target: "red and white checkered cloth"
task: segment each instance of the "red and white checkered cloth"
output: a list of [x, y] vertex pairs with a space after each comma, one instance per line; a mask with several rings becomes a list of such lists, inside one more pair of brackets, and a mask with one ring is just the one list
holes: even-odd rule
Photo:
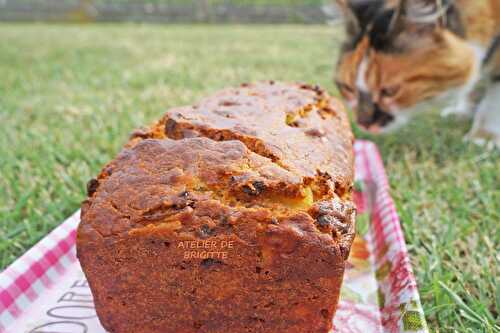
[[0, 332], [9, 332], [5, 330], [18, 318], [21, 317], [24, 311], [48, 288], [56, 284], [59, 278], [65, 273], [66, 269], [77, 261], [76, 256], [75, 242], [76, 236], [76, 227], [78, 227], [80, 211], [76, 211], [72, 216], [59, 226], [3, 271], [0, 275]]
[[[389, 194], [389, 188], [381, 158], [375, 144], [365, 141], [357, 141], [355, 145], [356, 161], [356, 178], [366, 184], [368, 193], [356, 200], [362, 212], [370, 205], [372, 225], [369, 240], [374, 271], [389, 267], [388, 272], [383, 280], [377, 280], [377, 290], [385, 295], [385, 302], [378, 307], [377, 314], [370, 313], [366, 306], [359, 306], [347, 300], [341, 302], [335, 322], [336, 332], [426, 332], [426, 327], [421, 308], [415, 281], [411, 270], [403, 235], [393, 201]], [[68, 270], [75, 270], [77, 263], [75, 246], [76, 228], [79, 222], [79, 210], [39, 242], [0, 274], [0, 333], [22, 333], [18, 330], [12, 331], [12, 327], [19, 327], [18, 323], [38, 299], [43, 297], [47, 290], [52, 289], [61, 281]], [[368, 330], [357, 330], [364, 325], [368, 325]], [[411, 318], [404, 318], [409, 313], [413, 314]], [[401, 312], [406, 305], [409, 311]], [[417, 313], [418, 321], [412, 321]], [[29, 333], [29, 327], [24, 330]], [[351, 325], [348, 321], [355, 321]]]

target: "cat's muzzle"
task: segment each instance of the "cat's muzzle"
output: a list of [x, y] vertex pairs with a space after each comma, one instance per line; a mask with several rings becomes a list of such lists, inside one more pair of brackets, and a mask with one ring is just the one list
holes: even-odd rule
[[357, 122], [360, 127], [370, 132], [376, 133], [380, 132], [383, 128], [392, 122], [395, 118], [392, 114], [388, 112], [381, 109], [378, 103], [373, 103], [372, 99], [370, 94], [361, 92], [359, 98], [359, 102], [357, 110], [356, 115]]

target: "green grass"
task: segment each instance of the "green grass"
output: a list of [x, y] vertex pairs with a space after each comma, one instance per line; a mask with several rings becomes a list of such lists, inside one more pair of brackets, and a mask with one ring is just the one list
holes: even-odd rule
[[[199, 98], [225, 86], [261, 79], [296, 80], [318, 83], [333, 92], [332, 71], [338, 51], [339, 33], [327, 27], [279, 26], [222, 26], [68, 25], [18, 25], [0, 25], [0, 208], [0, 267], [5, 267], [77, 209], [85, 194], [85, 184], [110, 159], [117, 153], [132, 129], [157, 119], [168, 107], [192, 103]], [[441, 119], [435, 112], [417, 117], [409, 126], [391, 135], [375, 138], [382, 152], [416, 273], [427, 318], [434, 332], [494, 332], [493, 323], [499, 324], [500, 291], [497, 287], [499, 274], [500, 154], [461, 142], [470, 123], [451, 119]]]

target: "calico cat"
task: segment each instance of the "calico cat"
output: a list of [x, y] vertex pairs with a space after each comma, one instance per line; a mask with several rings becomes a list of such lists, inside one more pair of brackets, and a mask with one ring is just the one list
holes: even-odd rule
[[[473, 125], [466, 137], [477, 143], [491, 142], [500, 148], [500, 0], [337, 0], [345, 16], [347, 37], [338, 63], [335, 79], [339, 91], [355, 111], [357, 121], [360, 126], [372, 132], [384, 132], [405, 123], [413, 113], [422, 108], [423, 102], [435, 100], [439, 97], [450, 100], [450, 92], [458, 95], [455, 104], [443, 110], [443, 116], [452, 113], [475, 115]], [[476, 110], [470, 101], [469, 96], [483, 75], [489, 76], [490, 84]]]

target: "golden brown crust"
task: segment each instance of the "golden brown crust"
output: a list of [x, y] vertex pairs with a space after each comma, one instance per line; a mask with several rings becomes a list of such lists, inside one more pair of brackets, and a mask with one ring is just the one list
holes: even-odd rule
[[196, 105], [170, 109], [163, 118], [148, 131], [137, 133], [132, 137], [167, 138], [178, 139], [199, 136], [208, 137], [217, 141], [238, 140], [244, 143], [250, 150], [271, 160], [286, 169], [310, 181], [316, 178], [334, 180], [331, 188], [340, 195], [349, 192], [353, 179], [353, 159], [352, 148], [353, 136], [349, 126], [347, 115], [341, 103], [331, 97], [321, 88], [304, 84], [287, 84], [276, 82], [263, 82], [252, 84], [245, 84], [237, 88], [229, 88], [202, 100]]
[[[352, 137], [343, 110], [331, 110], [331, 115], [320, 118], [321, 110], [311, 110], [301, 120], [306, 125], [288, 130], [272, 122], [283, 123], [286, 113], [311, 104], [319, 94], [333, 105], [325, 93], [295, 85], [262, 83], [222, 92], [192, 108], [173, 109], [150, 130], [135, 134], [126, 148], [88, 185], [89, 197], [82, 205], [81, 223], [78, 230], [77, 249], [79, 259], [90, 284], [101, 323], [110, 332], [211, 332], [328, 332], [337, 303], [344, 267], [354, 233], [354, 208], [348, 199], [352, 181]], [[222, 104], [227, 104], [237, 121], [228, 125], [214, 115]], [[304, 133], [312, 128], [326, 132], [324, 144]], [[318, 157], [308, 157], [315, 149], [295, 141], [299, 137], [318, 147]], [[332, 166], [327, 165], [337, 156], [337, 144], [343, 160]], [[291, 133], [279, 141], [273, 133]], [[197, 136], [185, 139], [187, 128]], [[175, 129], [166, 127], [175, 118]], [[261, 125], [270, 122], [267, 128], [259, 128], [259, 120]], [[218, 138], [216, 131], [227, 133]], [[250, 127], [240, 130], [243, 123]], [[336, 193], [341, 186], [344, 193]], [[242, 107], [249, 104], [252, 110]]]

